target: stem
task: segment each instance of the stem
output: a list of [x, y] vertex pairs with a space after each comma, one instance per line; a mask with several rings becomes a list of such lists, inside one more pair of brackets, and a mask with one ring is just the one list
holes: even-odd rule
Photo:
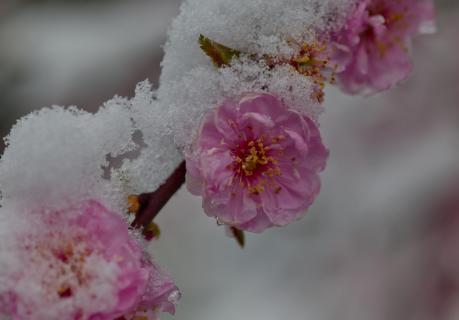
[[147, 227], [154, 219], [169, 200], [180, 188], [185, 183], [186, 167], [184, 160], [162, 185], [158, 189], [153, 192], [139, 195], [140, 208], [134, 220], [131, 225], [136, 228]]

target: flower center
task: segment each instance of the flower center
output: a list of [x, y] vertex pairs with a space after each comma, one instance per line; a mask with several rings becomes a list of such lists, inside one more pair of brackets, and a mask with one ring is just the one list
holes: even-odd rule
[[[239, 179], [240, 186], [247, 189], [251, 194], [257, 194], [265, 192], [267, 186], [268, 187], [273, 188], [278, 193], [279, 187], [274, 180], [274, 176], [279, 176], [281, 172], [278, 166], [278, 161], [271, 155], [272, 149], [270, 145], [265, 145], [263, 137], [256, 139], [250, 140], [240, 145], [233, 151], [234, 157], [234, 161], [231, 167], [235, 173], [235, 177]], [[283, 139], [283, 136], [278, 136], [271, 139], [271, 143], [273, 144], [277, 143]], [[229, 184], [233, 184], [231, 180]]]
[[265, 147], [260, 139], [259, 139], [256, 144], [253, 140], [248, 143], [249, 150], [249, 154], [244, 158], [237, 157], [237, 161], [241, 163], [241, 167], [243, 171], [246, 176], [252, 176], [259, 166], [263, 166], [269, 163], [270, 159], [266, 155], [267, 151], [269, 151], [269, 147]]
[[89, 276], [86, 271], [86, 260], [93, 253], [85, 244], [85, 240], [83, 236], [77, 235], [74, 238], [71, 236], [67, 239], [60, 234], [49, 233], [47, 236], [53, 240], [56, 240], [56, 244], [38, 240], [30, 249], [33, 250], [31, 260], [40, 261], [47, 270], [47, 277], [43, 280], [43, 284], [49, 289], [50, 294], [57, 294], [58, 297], [64, 299], [73, 296], [74, 290], [78, 287], [86, 285], [89, 279]]

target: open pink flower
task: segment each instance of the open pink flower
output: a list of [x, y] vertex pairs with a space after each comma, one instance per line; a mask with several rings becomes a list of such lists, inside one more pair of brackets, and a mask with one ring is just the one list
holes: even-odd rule
[[[120, 215], [110, 212], [97, 201], [88, 201], [65, 210], [47, 212], [43, 210], [37, 213], [41, 219], [17, 236], [14, 253], [19, 264], [15, 270], [0, 271], [1, 288], [0, 297], [2, 312], [10, 315], [13, 320], [99, 320], [132, 319], [135, 314], [144, 310], [164, 310], [173, 312], [178, 292], [172, 281], [167, 277], [147, 258], [138, 242], [129, 235], [127, 225]], [[153, 314], [148, 319], [156, 319]]]
[[335, 48], [333, 57], [338, 66], [338, 79], [343, 90], [349, 93], [363, 93], [367, 94], [382, 91], [390, 88], [407, 77], [413, 68], [409, 53], [410, 42], [412, 37], [420, 33], [434, 32], [434, 12], [432, 0], [358, 0], [354, 11], [343, 28], [335, 34], [333, 40]]
[[323, 145], [318, 128], [310, 118], [288, 108], [275, 95], [263, 93], [250, 93], [242, 96], [238, 101], [227, 100], [220, 106], [206, 115], [192, 149], [186, 156], [188, 189], [194, 194], [203, 196], [203, 208], [209, 216], [215, 217], [222, 223], [247, 231], [260, 232], [269, 227], [285, 225], [301, 217], [312, 203], [320, 191], [320, 181], [318, 173], [325, 168], [328, 152]]

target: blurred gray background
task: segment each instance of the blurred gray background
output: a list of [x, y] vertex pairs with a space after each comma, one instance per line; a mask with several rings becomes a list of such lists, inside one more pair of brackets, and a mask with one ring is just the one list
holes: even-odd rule
[[[175, 317], [165, 315], [163, 319], [204, 320], [264, 319], [348, 320], [458, 320], [459, 315], [459, 36], [459, 1], [438, 1], [438, 35], [419, 37], [412, 46], [416, 69], [410, 79], [393, 91], [367, 98], [349, 97], [332, 88], [327, 93], [322, 128], [326, 143], [331, 150], [329, 166], [323, 176], [323, 193], [304, 219], [286, 228], [271, 230], [261, 235], [248, 235], [246, 249], [240, 250], [232, 239], [226, 237], [224, 230], [203, 214], [199, 200], [182, 189], [161, 213], [158, 221], [162, 229], [162, 237], [150, 247], [157, 261], [172, 273], [184, 295]], [[157, 84], [163, 44], [172, 18], [178, 13], [180, 0], [115, 0], [29, 1], [0, 0], [0, 133], [3, 137], [17, 118], [33, 110], [50, 105], [77, 105], [88, 110], [94, 110], [113, 95], [132, 96], [136, 83], [146, 78]]]

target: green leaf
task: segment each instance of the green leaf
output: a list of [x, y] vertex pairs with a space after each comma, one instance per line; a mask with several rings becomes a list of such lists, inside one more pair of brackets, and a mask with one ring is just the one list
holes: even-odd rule
[[212, 61], [216, 66], [220, 68], [220, 67], [229, 65], [234, 57], [239, 57], [240, 53], [239, 51], [232, 49], [214, 41], [208, 38], [201, 34], [199, 38], [199, 42], [200, 46], [204, 53], [210, 57]]

